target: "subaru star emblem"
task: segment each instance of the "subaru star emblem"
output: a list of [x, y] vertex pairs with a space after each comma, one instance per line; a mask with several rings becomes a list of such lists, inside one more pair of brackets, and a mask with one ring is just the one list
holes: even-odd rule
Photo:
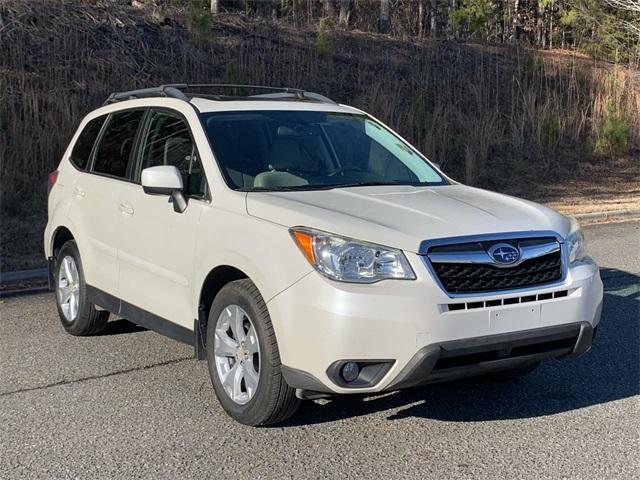
[[505, 243], [499, 243], [492, 246], [488, 251], [489, 255], [495, 262], [506, 265], [516, 263], [520, 258], [520, 253], [519, 249], [509, 244]]

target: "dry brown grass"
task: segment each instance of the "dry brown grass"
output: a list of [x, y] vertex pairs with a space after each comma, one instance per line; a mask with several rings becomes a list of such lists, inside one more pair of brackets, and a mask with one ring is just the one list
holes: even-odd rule
[[[571, 195], [593, 180], [592, 164], [598, 164], [600, 190], [613, 194], [630, 182], [637, 182], [640, 145], [640, 83], [637, 72], [576, 55], [447, 43], [416, 43], [362, 33], [329, 32], [335, 51], [321, 55], [317, 50], [315, 30], [235, 16], [224, 16], [215, 21], [209, 44], [194, 46], [180, 10], [149, 10], [72, 2], [9, 1], [0, 5], [0, 159], [2, 166], [0, 265], [3, 269], [23, 267], [40, 261], [41, 230], [44, 223], [47, 172], [54, 169], [81, 116], [100, 105], [111, 91], [175, 82], [241, 82], [307, 88], [367, 110], [394, 127], [458, 180], [543, 201], [563, 184]], [[627, 129], [626, 177], [610, 175], [616, 169], [613, 152], [594, 150], [603, 144], [603, 126], [611, 112], [625, 120]]]

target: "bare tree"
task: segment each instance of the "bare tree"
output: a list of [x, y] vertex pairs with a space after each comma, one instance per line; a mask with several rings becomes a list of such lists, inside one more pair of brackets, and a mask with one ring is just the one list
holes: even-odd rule
[[333, 17], [335, 12], [333, 1], [334, 0], [323, 0], [323, 12], [325, 17]]
[[546, 7], [546, 3], [538, 0], [536, 10], [536, 47], [545, 49], [546, 45], [545, 26], [544, 19], [545, 11]]
[[350, 14], [350, 4], [351, 0], [340, 0], [340, 4], [339, 17], [338, 23], [343, 26], [348, 26]]
[[519, 12], [520, 0], [514, 0], [514, 7], [512, 23], [512, 42], [517, 43], [519, 34], [520, 23]]
[[390, 0], [380, 0], [380, 16], [379, 29], [381, 33], [388, 33], [390, 26]]
[[640, 13], [640, 0], [605, 0], [610, 5], [621, 9], [630, 11]]
[[458, 0], [450, 0], [449, 10], [448, 15], [448, 26], [449, 36], [454, 39], [457, 38], [457, 29], [456, 25], [454, 21], [454, 13], [458, 7]]
[[[640, 0], [605, 0], [606, 3], [611, 6], [619, 9], [640, 14]], [[640, 18], [635, 22], [631, 22], [623, 19], [623, 24], [628, 31], [637, 36], [640, 37]]]
[[431, 38], [435, 38], [437, 35], [437, 0], [431, 0], [430, 17], [430, 34]]
[[424, 27], [423, 23], [424, 17], [424, 0], [419, 0], [418, 7], [418, 37], [422, 39], [424, 32]]
[[211, 0], [211, 4], [210, 8], [212, 16], [213, 15], [217, 15], [219, 12], [219, 0]]

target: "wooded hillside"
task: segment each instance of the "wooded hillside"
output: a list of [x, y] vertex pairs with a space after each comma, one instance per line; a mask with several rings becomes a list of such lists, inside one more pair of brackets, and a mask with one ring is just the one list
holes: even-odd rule
[[[448, 17], [437, 14], [434, 39], [423, 22], [423, 39], [416, 34], [416, 2], [389, 1], [389, 34], [377, 34], [381, 1], [324, 2], [303, 0], [270, 2], [218, 3], [218, 14], [210, 14], [211, 3], [168, 1], [11, 1], [0, 3], [0, 159], [2, 167], [1, 230], [2, 268], [22, 268], [41, 263], [41, 230], [45, 222], [46, 173], [54, 169], [82, 116], [102, 104], [110, 92], [166, 83], [246, 83], [305, 88], [364, 109], [387, 122], [459, 181], [544, 201], [556, 194], [610, 195], [614, 192], [638, 193], [638, 157], [640, 150], [640, 83], [637, 70], [628, 65], [595, 60], [583, 52], [533, 49], [520, 44], [489, 43], [490, 35], [477, 40], [460, 25], [451, 39], [446, 36]], [[548, 27], [546, 45], [559, 40], [560, 29]], [[340, 27], [340, 10], [348, 3], [348, 27]]]
[[[334, 25], [347, 29], [382, 33], [401, 38], [442, 39], [461, 41], [488, 42], [495, 44], [524, 45], [540, 49], [562, 48], [582, 51], [600, 58], [637, 65], [640, 53], [638, 40], [640, 36], [640, 0], [191, 0], [188, 4], [192, 30], [206, 29], [209, 23], [206, 17], [226, 12], [241, 13], [249, 17], [267, 17], [284, 20], [297, 27], [323, 22], [325, 27]], [[138, 4], [148, 6], [177, 5], [181, 2], [164, 2], [160, 0], [137, 0]]]

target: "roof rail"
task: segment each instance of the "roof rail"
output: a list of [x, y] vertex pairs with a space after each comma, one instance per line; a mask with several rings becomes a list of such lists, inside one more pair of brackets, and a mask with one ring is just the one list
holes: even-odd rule
[[[305, 91], [301, 91], [301, 96], [296, 95], [296, 97], [302, 100], [306, 99], [310, 100], [314, 100], [323, 103], [327, 103], [336, 104], [336, 102], [323, 95], [312, 92]], [[258, 99], [262, 98], [265, 99], [287, 99], [292, 97], [292, 93], [283, 92], [281, 93], [274, 93], [253, 95], [247, 98]]]
[[[256, 94], [244, 96], [235, 96], [219, 95], [220, 99], [244, 98], [249, 99], [261, 98], [268, 99], [287, 99], [296, 98], [299, 100], [306, 100], [317, 101], [323, 103], [327, 103], [336, 104], [336, 102], [325, 96], [312, 92], [306, 91], [302, 89], [287, 87], [275, 87], [255, 85], [233, 84], [188, 84], [185, 89], [196, 88], [196, 89], [205, 88], [225, 88], [265, 90], [275, 92], [273, 93]], [[188, 92], [193, 96], [198, 96], [198, 93], [192, 92]], [[172, 86], [181, 87], [177, 85]]]
[[[168, 84], [161, 86], [128, 91], [111, 93], [105, 102], [105, 105], [121, 101], [138, 98], [161, 97], [168, 97], [180, 99], [188, 102], [191, 97], [198, 97], [211, 98], [216, 100], [261, 99], [283, 100], [288, 99], [294, 99], [302, 101], [314, 101], [324, 103], [336, 104], [336, 102], [325, 96], [316, 93], [294, 88], [280, 87], [273, 87], [254, 85], [230, 84]], [[265, 90], [273, 92], [243, 96], [237, 95], [222, 95], [189, 91], [193, 89], [199, 90], [205, 88], [249, 89], [260, 90]]]
[[111, 93], [105, 102], [105, 105], [121, 101], [138, 98], [158, 97], [161, 96], [175, 98], [189, 102], [189, 98], [181, 90], [187, 86], [185, 85], [177, 85], [163, 85], [156, 87], [135, 90]]

